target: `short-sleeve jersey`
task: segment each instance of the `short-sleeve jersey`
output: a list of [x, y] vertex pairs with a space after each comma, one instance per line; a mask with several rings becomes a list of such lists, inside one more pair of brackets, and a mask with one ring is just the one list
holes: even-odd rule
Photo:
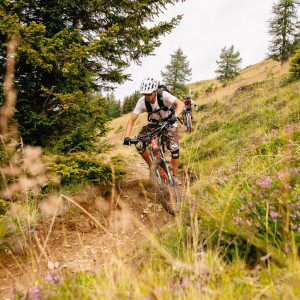
[[183, 109], [187, 110], [191, 110], [192, 109], [192, 105], [195, 105], [195, 102], [191, 99], [190, 98], [190, 103], [187, 103], [187, 100], [185, 100], [183, 101], [185, 105], [185, 108]]
[[[138, 101], [133, 112], [134, 113], [138, 115], [144, 112], [147, 112], [147, 108], [145, 102], [145, 98], [143, 95]], [[165, 91], [162, 92], [162, 97], [164, 105], [169, 108], [173, 105], [174, 102], [177, 98], [169, 93]], [[159, 112], [151, 114], [150, 118], [156, 120], [160, 121], [166, 118], [172, 113], [169, 111], [160, 110]], [[160, 109], [160, 107], [158, 103], [157, 96], [155, 101], [154, 104], [150, 104], [152, 108], [152, 112], [153, 111]]]

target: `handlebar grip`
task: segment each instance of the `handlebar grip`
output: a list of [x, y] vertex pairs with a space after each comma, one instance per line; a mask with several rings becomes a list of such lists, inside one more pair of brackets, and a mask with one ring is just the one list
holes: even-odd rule
[[131, 139], [130, 141], [130, 145], [133, 144], [137, 144], [139, 141], [136, 139]]

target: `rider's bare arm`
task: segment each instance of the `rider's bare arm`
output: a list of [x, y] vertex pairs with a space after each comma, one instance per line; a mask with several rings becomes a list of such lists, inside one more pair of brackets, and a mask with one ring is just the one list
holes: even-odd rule
[[126, 127], [125, 134], [125, 138], [130, 136], [130, 134], [132, 130], [134, 124], [139, 115], [134, 113], [132, 113], [131, 117], [128, 122]]
[[175, 115], [176, 113], [179, 117], [180, 114], [183, 110], [185, 106], [185, 104], [181, 101], [178, 99], [176, 99], [173, 104], [176, 106]]

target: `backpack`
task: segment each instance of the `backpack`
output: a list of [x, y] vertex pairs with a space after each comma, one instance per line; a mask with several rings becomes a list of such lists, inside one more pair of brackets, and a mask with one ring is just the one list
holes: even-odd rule
[[[150, 117], [151, 114], [158, 112], [161, 110], [167, 111], [170, 110], [171, 112], [170, 116], [167, 118], [166, 119], [170, 118], [174, 112], [175, 111], [174, 106], [172, 106], [169, 108], [166, 106], [164, 104], [162, 95], [163, 91], [170, 93], [169, 89], [164, 85], [158, 85], [157, 97], [158, 103], [160, 108], [154, 111], [152, 111], [152, 107], [150, 103], [149, 102], [145, 100], [145, 104], [147, 109], [148, 115], [148, 122], [151, 120]], [[163, 122], [165, 120], [164, 118]]]

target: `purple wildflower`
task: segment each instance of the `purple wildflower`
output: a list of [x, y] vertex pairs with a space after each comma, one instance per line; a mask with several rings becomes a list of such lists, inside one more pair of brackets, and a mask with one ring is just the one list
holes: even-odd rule
[[59, 282], [60, 276], [56, 274], [54, 270], [52, 272], [51, 270], [45, 278], [45, 282], [46, 281], [54, 285], [58, 282]]
[[273, 128], [271, 132], [273, 133], [271, 134], [273, 134], [277, 133], [276, 132], [275, 128], [274, 130]]
[[233, 221], [232, 221], [234, 225], [243, 224], [244, 224], [244, 222], [242, 218], [240, 217], [233, 217]]
[[11, 297], [12, 300], [15, 300], [17, 296], [17, 292], [15, 288], [13, 286], [10, 291]]
[[298, 225], [291, 223], [291, 227], [294, 231], [295, 230], [298, 228]]
[[32, 290], [32, 295], [31, 299], [34, 300], [39, 300], [40, 298], [40, 292], [41, 288], [39, 284], [37, 282]]
[[251, 209], [252, 208], [254, 207], [254, 203], [252, 201], [248, 201], [248, 203]]
[[272, 218], [275, 219], [279, 218], [282, 216], [278, 213], [273, 211], [269, 211], [271, 212], [269, 213]]
[[260, 186], [263, 189], [270, 189], [271, 185], [271, 181], [272, 183], [270, 176], [261, 176], [261, 180], [256, 182], [256, 184]]
[[26, 300], [28, 296], [28, 291], [26, 291], [23, 296], [20, 300]]
[[222, 166], [221, 168], [220, 166], [219, 172], [223, 172], [227, 170]]
[[186, 288], [190, 282], [189, 279], [189, 278], [190, 277], [186, 276], [183, 281], [181, 285], [183, 288]]
[[246, 221], [249, 226], [252, 226], [252, 222], [251, 224], [250, 220], [247, 219]]
[[243, 199], [245, 198], [245, 195], [243, 191], [240, 195], [240, 198]]

